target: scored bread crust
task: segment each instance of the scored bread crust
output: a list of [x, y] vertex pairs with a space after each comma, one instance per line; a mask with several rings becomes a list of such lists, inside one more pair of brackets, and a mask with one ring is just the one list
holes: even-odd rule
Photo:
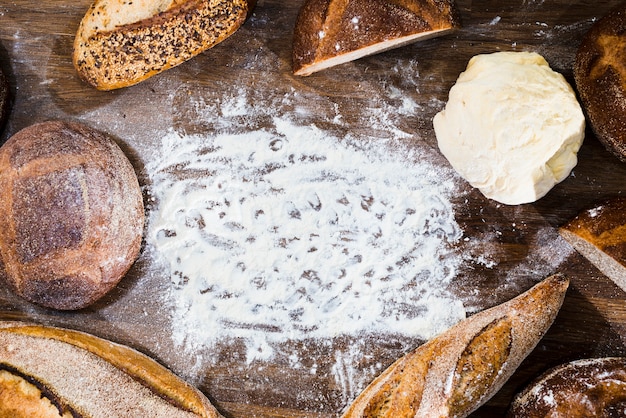
[[[199, 391], [147, 356], [131, 348], [83, 332], [16, 321], [0, 321], [0, 368], [15, 376], [24, 378], [39, 389], [43, 395], [59, 409], [59, 415], [69, 412], [77, 416], [102, 417], [113, 416], [136, 417], [195, 417], [216, 418], [221, 416], [207, 398]], [[0, 379], [0, 394], [7, 381]], [[35, 408], [40, 407], [24, 399]]]
[[497, 392], [534, 348], [553, 322], [562, 304], [570, 281], [558, 273], [549, 277], [522, 294], [509, 301], [476, 314], [458, 323], [443, 333], [397, 360], [371, 383], [353, 402], [341, 418], [362, 418], [465, 417], [478, 408]]
[[120, 0], [96, 0], [87, 12], [81, 22], [74, 40], [73, 63], [80, 77], [87, 83], [100, 90], [110, 90], [131, 86], [170, 68], [178, 65], [221, 42], [232, 34], [242, 25], [254, 6], [256, 0], [174, 0], [162, 10], [155, 8], [153, 15], [134, 22], [128, 22], [126, 9], [133, 7], [132, 12], [136, 11], [131, 2]]
[[626, 197], [616, 197], [603, 202], [590, 209], [582, 211], [575, 217], [559, 228], [560, 235], [604, 274], [626, 292]]
[[595, 23], [585, 35], [578, 50], [573, 69], [575, 81], [581, 100], [591, 126], [599, 141], [612, 153], [622, 161], [626, 163], [626, 5], [621, 5]]
[[83, 308], [94, 302], [114, 287], [132, 266], [140, 251], [145, 218], [142, 193], [133, 166], [116, 143], [107, 136], [83, 124], [61, 121], [50, 121], [29, 126], [12, 136], [0, 149], [0, 276], [17, 294], [34, 303], [54, 309], [71, 310]]
[[600, 358], [582, 359], [559, 365], [547, 371], [530, 384], [521, 392], [515, 396], [507, 414], [507, 418], [546, 417], [558, 418], [622, 416], [626, 405], [626, 358], [620, 357], [606, 357]]
[[405, 45], [409, 43], [442, 35], [460, 26], [458, 14], [453, 0], [306, 0], [299, 12], [294, 30], [292, 53], [292, 65], [294, 74], [305, 76], [321, 70], [369, 55]]

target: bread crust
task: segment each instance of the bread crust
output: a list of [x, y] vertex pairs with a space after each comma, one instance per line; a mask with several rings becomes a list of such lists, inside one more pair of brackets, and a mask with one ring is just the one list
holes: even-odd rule
[[599, 141], [613, 154], [622, 161], [626, 162], [626, 5], [621, 5], [595, 23], [585, 35], [577, 52], [573, 69], [575, 81], [582, 103], [592, 128]]
[[341, 417], [346, 418], [362, 418], [465, 417], [484, 403], [498, 391], [537, 344], [554, 320], [562, 304], [570, 280], [558, 274], [549, 277], [514, 299], [469, 317], [396, 361], [369, 385], [354, 401]]
[[5, 124], [9, 114], [10, 100], [10, 91], [8, 81], [6, 76], [0, 67], [0, 132], [1, 132]]
[[559, 228], [560, 235], [602, 272], [626, 292], [626, 197], [616, 197], [600, 203], [589, 209], [581, 212], [575, 217]]
[[299, 12], [294, 30], [292, 53], [293, 74], [306, 76], [320, 70], [368, 55], [399, 47], [415, 41], [442, 35], [460, 26], [460, 21], [453, 0], [306, 0]]
[[[109, 14], [108, 19], [120, 19], [119, 14], [124, 14], [124, 5], [129, 4], [122, 0], [96, 0], [87, 12], [80, 24], [74, 41], [73, 64], [80, 77], [87, 83], [99, 90], [113, 90], [133, 85], [184, 62], [221, 42], [232, 34], [242, 25], [254, 6], [256, 0], [194, 0], [174, 1], [169, 8], [154, 15], [136, 22], [122, 24], [111, 29], [99, 27], [92, 21], [99, 20], [107, 21], [101, 16]], [[101, 5], [106, 2], [115, 4], [119, 9], [109, 10]]]
[[[64, 413], [95, 417], [114, 416], [141, 417], [193, 417], [216, 418], [221, 416], [207, 398], [199, 391], [179, 378], [166, 368], [138, 351], [83, 332], [16, 321], [0, 321], [0, 369], [12, 375], [26, 379], [38, 388], [49, 404], [55, 405], [60, 415]], [[35, 410], [43, 406], [24, 398]], [[0, 379], [0, 393], [7, 382]], [[124, 410], [124, 415], [115, 415], [117, 411]], [[42, 405], [48, 410], [50, 405]]]
[[70, 310], [84, 308], [100, 298], [115, 286], [130, 268], [139, 254], [144, 226], [143, 198], [134, 169], [118, 145], [108, 137], [84, 125], [72, 122], [52, 121], [29, 126], [12, 136], [0, 149], [0, 274], [15, 292], [31, 302], [55, 309]]
[[515, 397], [507, 414], [508, 418], [552, 417], [557, 418], [622, 416], [626, 403], [626, 358], [620, 357], [608, 357], [606, 358], [581, 359], [554, 367], [539, 377]]

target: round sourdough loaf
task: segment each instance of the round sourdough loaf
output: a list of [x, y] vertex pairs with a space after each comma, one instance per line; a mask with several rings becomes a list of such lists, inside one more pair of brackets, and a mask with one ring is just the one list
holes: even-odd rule
[[144, 224], [144, 211], [141, 191], [132, 165], [114, 141], [89, 127], [74, 122], [52, 121], [29, 126], [12, 136], [0, 149], [0, 274], [15, 292], [30, 301], [46, 307], [63, 310], [79, 309], [90, 305], [114, 287], [130, 268], [139, 254]]
[[622, 417], [626, 408], [626, 358], [620, 357], [608, 357], [606, 358], [582, 359], [557, 366], [545, 373], [532, 383], [514, 398], [507, 416], [511, 418], [540, 417], [566, 418], [583, 417]]
[[574, 67], [575, 82], [590, 124], [596, 136], [604, 146], [621, 160], [626, 162], [626, 5], [622, 5], [614, 10], [594, 24], [584, 37], [576, 56]]

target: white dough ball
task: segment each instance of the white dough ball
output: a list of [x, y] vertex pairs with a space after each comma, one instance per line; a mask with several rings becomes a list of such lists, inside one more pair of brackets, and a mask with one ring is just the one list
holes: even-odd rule
[[529, 52], [498, 52], [473, 57], [450, 91], [448, 101], [444, 109], [435, 116], [433, 122], [439, 148], [456, 171], [474, 187], [478, 188], [486, 197], [509, 205], [533, 202], [542, 197], [558, 183], [565, 179], [577, 163], [577, 153], [584, 139], [585, 118], [572, 88], [562, 75], [552, 70], [541, 55]]

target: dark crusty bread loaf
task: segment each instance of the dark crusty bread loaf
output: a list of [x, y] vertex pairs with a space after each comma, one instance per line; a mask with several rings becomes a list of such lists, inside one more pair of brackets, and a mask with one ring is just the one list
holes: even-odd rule
[[293, 74], [306, 76], [323, 69], [414, 42], [442, 35], [459, 26], [459, 20], [453, 0], [306, 0], [301, 8], [295, 25], [292, 52]]
[[578, 252], [584, 256], [602, 272], [626, 292], [626, 197], [616, 197], [597, 205], [590, 209], [583, 211], [574, 218], [559, 228], [560, 235], [574, 247]]
[[[21, 417], [12, 412], [31, 412], [28, 417], [96, 417], [154, 418], [193, 417], [216, 418], [221, 416], [204, 395], [155, 361], [131, 348], [81, 332], [71, 330], [12, 321], [0, 321], [0, 417]], [[12, 395], [5, 403], [2, 396], [8, 392]]]
[[7, 119], [9, 113], [10, 97], [10, 93], [8, 81], [6, 76], [0, 67], [0, 132], [1, 132]]
[[622, 161], [626, 162], [626, 4], [620, 6], [595, 23], [584, 37], [576, 55], [574, 67], [574, 77], [579, 94], [591, 126], [596, 136], [605, 147]]
[[626, 358], [615, 357], [584, 359], [557, 366], [546, 372], [514, 398], [507, 416], [511, 418], [528, 418], [541, 417], [564, 418], [605, 417], [624, 417], [626, 409]]
[[108, 137], [84, 125], [72, 122], [52, 121], [30, 126], [13, 135], [0, 149], [0, 275], [20, 295], [30, 301], [51, 308], [68, 310], [82, 308], [94, 302], [114, 287], [130, 268], [139, 254], [144, 224], [143, 198], [133, 167], [118, 145]]
[[136, 0], [132, 1], [118, 0], [96, 0], [87, 12], [80, 24], [74, 42], [73, 63], [80, 77], [89, 84], [100, 90], [110, 90], [130, 86], [181, 63], [214, 46], [228, 37], [242, 25], [254, 6], [256, 0], [164, 0], [158, 1]]
[[560, 308], [570, 281], [560, 275], [553, 275], [512, 300], [469, 317], [395, 362], [370, 384], [356, 399], [344, 414], [344, 418], [361, 418], [466, 417], [497, 392], [534, 348], [553, 322]]

